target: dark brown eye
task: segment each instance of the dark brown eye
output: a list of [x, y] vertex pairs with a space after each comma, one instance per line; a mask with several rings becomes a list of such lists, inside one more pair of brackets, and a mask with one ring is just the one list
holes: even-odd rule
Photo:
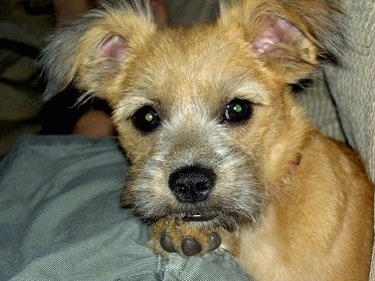
[[252, 105], [249, 101], [236, 98], [229, 102], [226, 107], [225, 115], [225, 119], [226, 121], [235, 123], [242, 122], [247, 120], [251, 117], [253, 110]]
[[137, 110], [134, 114], [131, 119], [135, 127], [144, 132], [149, 132], [153, 130], [159, 126], [161, 122], [160, 118], [157, 113], [155, 109], [151, 106], [150, 105], [146, 105]]

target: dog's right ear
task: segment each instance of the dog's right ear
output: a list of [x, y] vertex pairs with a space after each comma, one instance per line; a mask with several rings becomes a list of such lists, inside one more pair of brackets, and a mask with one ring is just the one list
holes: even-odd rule
[[133, 1], [131, 5], [126, 1], [103, 1], [102, 7], [91, 12], [58, 30], [48, 39], [48, 43], [41, 56], [40, 61], [47, 84], [43, 99], [47, 100], [68, 86], [72, 84], [81, 90], [105, 99], [113, 106], [117, 101], [118, 93], [111, 93], [111, 89], [116, 82], [116, 77], [126, 70], [128, 63], [132, 56], [132, 49], [140, 48], [147, 37], [155, 31], [156, 26], [154, 22], [150, 5], [145, 2], [139, 3]]

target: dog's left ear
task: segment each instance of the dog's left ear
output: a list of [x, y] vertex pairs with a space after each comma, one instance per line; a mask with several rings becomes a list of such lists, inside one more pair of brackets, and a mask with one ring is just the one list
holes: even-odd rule
[[322, 60], [338, 60], [342, 52], [344, 41], [344, 35], [343, 14], [339, 11], [338, 0], [290, 0], [286, 1], [272, 0], [243, 0], [231, 5], [222, 5], [222, 14], [218, 23], [229, 26], [234, 24], [244, 28], [244, 33], [247, 41], [251, 43], [253, 51], [271, 73], [272, 76], [282, 82], [289, 84], [294, 84], [309, 77]]

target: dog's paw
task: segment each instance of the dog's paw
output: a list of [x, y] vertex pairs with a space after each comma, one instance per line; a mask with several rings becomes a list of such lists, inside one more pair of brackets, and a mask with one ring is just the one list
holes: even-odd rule
[[163, 219], [155, 223], [152, 227], [150, 245], [155, 252], [163, 256], [168, 257], [173, 253], [177, 253], [183, 256], [192, 256], [206, 253], [214, 250], [220, 247], [222, 243], [222, 234], [225, 235], [222, 229], [217, 229], [209, 227], [200, 228], [195, 225], [194, 224], [182, 221], [178, 221], [174, 219]]
[[197, 233], [197, 235], [192, 235], [188, 237], [182, 237], [176, 233], [171, 235], [172, 234], [166, 231], [161, 234], [160, 240], [160, 244], [163, 249], [169, 253], [173, 253], [177, 252], [186, 256], [192, 256], [214, 250], [218, 248], [221, 244], [221, 240], [220, 235], [214, 232], [207, 234]]

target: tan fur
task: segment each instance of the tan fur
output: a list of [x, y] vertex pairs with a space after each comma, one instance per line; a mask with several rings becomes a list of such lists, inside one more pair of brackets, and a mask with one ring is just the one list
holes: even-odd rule
[[[125, 4], [107, 6], [104, 12], [94, 12], [54, 35], [42, 58], [49, 81], [47, 95], [53, 94], [72, 82], [89, 93], [105, 98], [114, 109], [113, 119], [119, 134], [119, 139], [131, 162], [128, 182], [123, 195], [124, 204], [131, 205], [137, 214], [153, 223], [149, 246], [166, 257], [170, 256], [159, 243], [166, 233], [178, 253], [185, 255], [180, 244], [187, 238], [192, 238], [202, 246], [201, 254], [210, 250], [210, 235], [215, 232], [221, 236], [221, 248], [230, 251], [244, 268], [259, 281], [272, 280], [368, 280], [373, 236], [373, 187], [358, 156], [342, 144], [329, 139], [317, 132], [305, 118], [302, 110], [293, 99], [289, 85], [311, 76], [320, 63], [320, 58], [333, 58], [340, 55], [342, 28], [337, 2], [321, 0], [307, 1], [245, 0], [223, 8], [221, 17], [216, 24], [182, 28], [157, 30], [150, 18], [150, 10], [145, 15], [140, 4], [135, 9]], [[212, 168], [216, 175], [215, 186], [207, 200], [194, 205], [178, 203], [168, 183], [171, 174], [182, 167], [197, 164]], [[253, 109], [250, 119], [241, 123], [233, 124], [223, 119], [227, 104], [235, 98], [250, 101]], [[132, 122], [134, 114], [145, 105], [154, 107], [162, 121], [152, 132], [141, 132]], [[276, 31], [286, 26], [280, 42], [259, 52], [256, 44], [267, 29], [276, 27]], [[113, 55], [102, 46], [116, 35], [125, 47], [118, 48], [125, 55]], [[193, 215], [197, 213], [210, 219], [198, 222], [185, 221], [182, 216], [187, 213]]]

